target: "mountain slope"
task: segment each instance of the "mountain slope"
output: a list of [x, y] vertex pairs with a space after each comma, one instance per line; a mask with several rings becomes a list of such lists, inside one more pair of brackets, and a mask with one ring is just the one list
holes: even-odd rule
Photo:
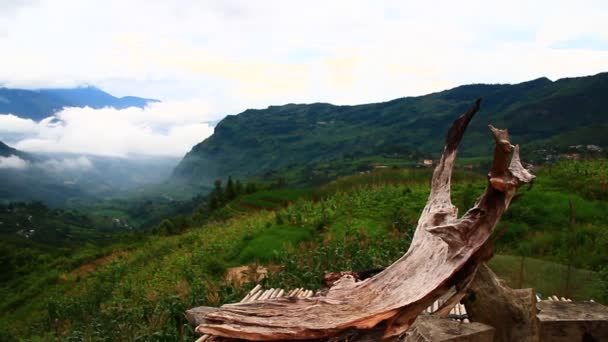
[[64, 107], [81, 107], [88, 106], [94, 108], [112, 107], [121, 109], [133, 106], [143, 108], [146, 104], [159, 101], [157, 100], [128, 96], [119, 98], [111, 95], [97, 88], [88, 86], [83, 87], [64, 89], [48, 89], [30, 90], [20, 89], [0, 88], [0, 113], [7, 114], [13, 114], [20, 117], [32, 119], [37, 121], [49, 116]]
[[238, 115], [227, 117], [218, 124], [213, 135], [193, 148], [174, 171], [174, 178], [196, 183], [209, 181], [230, 174], [238, 177], [257, 175], [295, 165], [310, 165], [324, 161], [373, 155], [390, 155], [402, 158], [415, 158], [436, 156], [440, 153], [443, 137], [436, 132], [444, 132], [453, 118], [465, 111], [476, 97], [484, 98], [479, 119], [472, 125], [463, 146], [464, 156], [478, 156], [487, 152], [489, 135], [486, 127], [488, 123], [509, 128], [515, 142], [540, 145], [554, 142], [560, 136], [568, 136], [568, 144], [578, 142], [608, 145], [604, 132], [608, 125], [608, 73], [603, 73], [593, 76], [563, 79], [553, 82], [545, 77], [514, 85], [501, 84], [493, 85], [479, 84], [467, 85], [423, 96], [402, 98], [386, 102], [352, 106], [337, 106], [324, 103], [272, 106], [262, 110], [248, 110]]
[[0, 157], [17, 157], [25, 161], [32, 161], [38, 159], [35, 155], [18, 150], [8, 145], [1, 141], [0, 142]]
[[19, 154], [19, 151], [5, 144], [1, 141], [0, 142], [0, 157], [8, 157], [11, 155], [15, 155]]

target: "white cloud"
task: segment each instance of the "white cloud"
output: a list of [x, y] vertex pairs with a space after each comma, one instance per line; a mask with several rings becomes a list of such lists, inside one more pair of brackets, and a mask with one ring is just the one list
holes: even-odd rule
[[126, 93], [165, 99], [183, 99], [185, 95], [216, 104], [225, 112], [289, 102], [329, 101], [343, 103], [358, 103], [426, 93], [468, 82], [518, 82], [542, 76], [553, 78], [597, 73], [608, 69], [608, 52], [581, 49], [567, 55], [553, 49], [554, 43], [590, 34], [608, 37], [608, 2], [585, 0], [574, 2], [548, 0], [532, 1], [518, 0], [493, 2], [491, 7], [481, 0], [445, 1], [324, 1], [252, 1], [237, 0], [215, 1], [187, 0], [176, 1], [120, 0], [94, 1], [42, 0], [21, 6], [16, 14], [5, 14], [0, 22], [6, 33], [0, 40], [4, 52], [0, 57], [0, 65], [11, 66], [0, 69], [0, 79], [10, 85], [41, 86], [72, 85], [87, 81]]
[[4, 132], [19, 133], [33, 133], [37, 131], [37, 125], [35, 121], [28, 119], [21, 118], [12, 114], [0, 114], [0, 133]]
[[28, 162], [15, 155], [9, 155], [11, 156], [5, 157], [0, 156], [0, 169], [16, 169], [20, 170], [25, 169], [29, 166]]
[[[56, 152], [116, 156], [182, 156], [195, 144], [212, 134], [213, 128], [206, 122], [217, 120], [219, 116], [206, 105], [196, 101], [152, 103], [144, 109], [133, 107], [120, 110], [112, 108], [95, 109], [89, 108], [65, 108], [54, 115], [37, 123], [10, 115], [0, 115], [0, 122], [7, 125], [0, 125], [0, 139], [9, 140], [12, 146], [21, 150], [33, 152]], [[6, 138], [15, 132], [24, 133], [18, 140], [12, 141]]]
[[[40, 0], [36, 1], [12, 1], [4, 12], [0, 10], [0, 82], [8, 86], [43, 87], [76, 85], [84, 82], [94, 84], [119, 95], [134, 95], [168, 100], [165, 109], [123, 110], [67, 109], [60, 113], [61, 125], [34, 123], [0, 116], [0, 129], [9, 125], [29, 138], [19, 140], [18, 147], [30, 150], [68, 151], [118, 155], [140, 154], [179, 155], [210, 134], [212, 128], [205, 124], [211, 109], [180, 108], [187, 117], [171, 116], [175, 99], [190, 103], [193, 98], [215, 110], [214, 118], [252, 108], [292, 102], [326, 102], [350, 104], [382, 101], [404, 96], [424, 94], [467, 83], [495, 83], [520, 82], [543, 76], [553, 79], [593, 74], [608, 70], [608, 51], [596, 47], [608, 37], [608, 2], [596, 0], [566, 1], [545, 0], [533, 1], [520, 0], [487, 2], [479, 0], [447, 1], [361, 1], [357, 0], [261, 1], [232, 0], [220, 1], [184, 0], [173, 1], [125, 0]], [[576, 41], [588, 36], [597, 37], [595, 45]], [[557, 48], [564, 42], [571, 44], [569, 49]], [[196, 119], [189, 116], [200, 112]]]
[[94, 169], [93, 163], [85, 156], [81, 156], [79, 157], [71, 158], [53, 159], [47, 160], [43, 162], [37, 163], [35, 165], [45, 170], [56, 172], [71, 171], [86, 171]]

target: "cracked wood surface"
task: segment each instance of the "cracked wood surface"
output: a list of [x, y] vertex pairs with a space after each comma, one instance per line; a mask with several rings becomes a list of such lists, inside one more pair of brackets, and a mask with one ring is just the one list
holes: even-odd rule
[[198, 333], [248, 340], [298, 340], [327, 338], [348, 330], [364, 330], [385, 325], [383, 334], [385, 338], [403, 333], [424, 309], [454, 285], [466, 286], [482, 261], [479, 256], [501, 216], [508, 207], [517, 190], [522, 184], [531, 182], [534, 177], [522, 165], [519, 158], [519, 147], [511, 145], [507, 131], [489, 127], [496, 141], [493, 166], [488, 176], [488, 186], [474, 206], [459, 219], [450, 197], [451, 174], [455, 163], [457, 151], [467, 125], [478, 110], [481, 100], [477, 100], [467, 112], [455, 120], [448, 132], [443, 154], [433, 174], [430, 195], [420, 217], [410, 248], [402, 257], [380, 273], [359, 283], [351, 276], [341, 277], [324, 297], [294, 298], [282, 298], [245, 303], [227, 304], [205, 315], [204, 323], [197, 327]]

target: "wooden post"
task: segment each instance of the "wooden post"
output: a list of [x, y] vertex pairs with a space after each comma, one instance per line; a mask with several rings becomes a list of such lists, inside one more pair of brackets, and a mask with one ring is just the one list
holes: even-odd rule
[[514, 290], [509, 288], [500, 281], [487, 265], [483, 264], [477, 271], [476, 275], [469, 287], [466, 295], [463, 299], [469, 318], [473, 322], [480, 322], [496, 328], [495, 341], [500, 342], [520, 341], [525, 342], [539, 342], [539, 335], [536, 317], [536, 298], [533, 289], [522, 289]]

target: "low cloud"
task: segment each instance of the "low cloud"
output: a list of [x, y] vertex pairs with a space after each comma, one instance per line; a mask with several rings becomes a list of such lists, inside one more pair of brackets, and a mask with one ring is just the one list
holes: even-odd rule
[[15, 155], [11, 155], [7, 157], [0, 157], [0, 169], [11, 169], [24, 170], [30, 168], [37, 168], [45, 171], [58, 172], [58, 173], [66, 171], [88, 171], [94, 169], [94, 166], [90, 159], [85, 156], [76, 157], [70, 158], [50, 159], [38, 162], [29, 162]]
[[49, 160], [36, 164], [36, 166], [48, 171], [60, 172], [67, 171], [86, 171], [90, 170], [94, 168], [93, 164], [90, 159], [84, 156], [73, 158], [53, 159]]
[[211, 107], [196, 101], [168, 102], [154, 103], [142, 109], [133, 107], [120, 110], [112, 108], [94, 109], [88, 107], [82, 108], [65, 108], [54, 115], [38, 122], [22, 118], [9, 114], [0, 114], [0, 140], [5, 140], [18, 149], [31, 152], [52, 152], [125, 157], [136, 156], [167, 156], [178, 157], [184, 155], [194, 145], [212, 134], [214, 129], [210, 123], [220, 118]]
[[36, 122], [30, 119], [21, 118], [12, 114], [0, 114], [0, 133], [13, 133], [20, 134], [27, 133], [35, 133], [38, 129]]
[[29, 165], [28, 162], [15, 155], [11, 155], [7, 157], [0, 157], [0, 169], [16, 169], [20, 170], [28, 168]]

